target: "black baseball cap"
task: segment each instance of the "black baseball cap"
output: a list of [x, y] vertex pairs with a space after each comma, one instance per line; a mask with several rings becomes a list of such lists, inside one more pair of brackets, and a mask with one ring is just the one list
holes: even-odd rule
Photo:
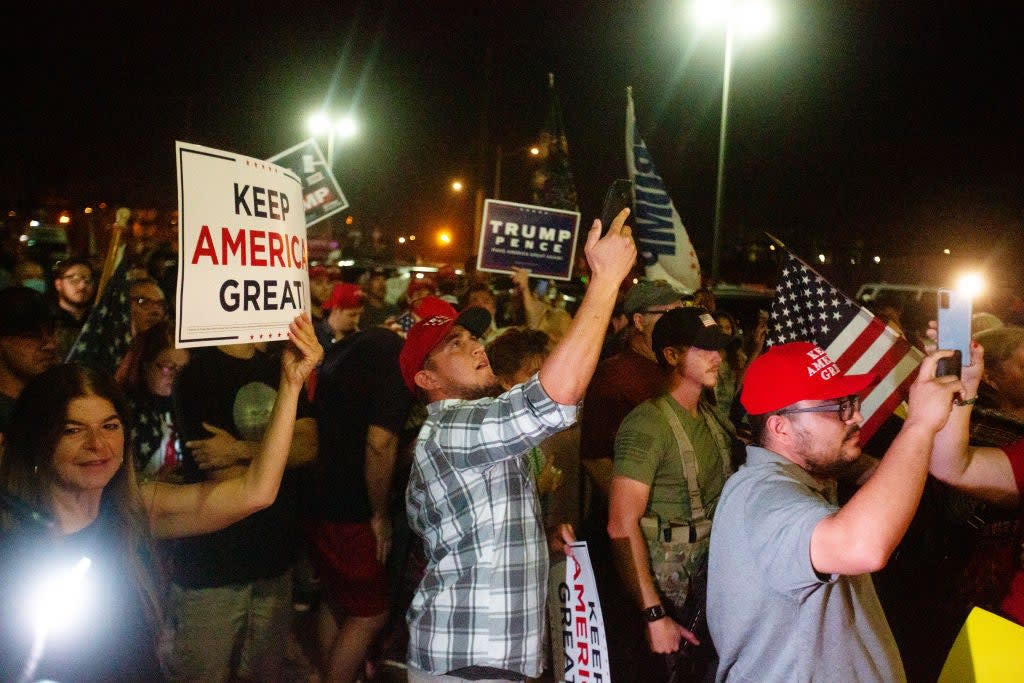
[[54, 319], [43, 295], [30, 288], [22, 286], [12, 286], [0, 291], [0, 337], [39, 337], [45, 332], [52, 332], [54, 327]]
[[660, 360], [662, 350], [668, 346], [690, 346], [706, 350], [720, 350], [726, 348], [734, 339], [723, 332], [709, 311], [701, 307], [682, 307], [667, 311], [656, 321], [652, 334], [652, 348]]

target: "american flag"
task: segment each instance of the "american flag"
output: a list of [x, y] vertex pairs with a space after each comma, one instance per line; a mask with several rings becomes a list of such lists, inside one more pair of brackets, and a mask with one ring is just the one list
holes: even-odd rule
[[122, 258], [86, 321], [78, 338], [68, 354], [67, 362], [74, 361], [101, 370], [114, 373], [127, 351], [131, 341], [130, 308], [128, 297], [129, 284], [127, 280], [128, 258]]
[[861, 428], [861, 442], [865, 444], [907, 396], [910, 384], [914, 381], [923, 353], [864, 308], [849, 298], [787, 249], [771, 312], [768, 344], [798, 341], [810, 341], [823, 348], [844, 372], [851, 374], [876, 373], [881, 379], [862, 400], [861, 411], [865, 421]]

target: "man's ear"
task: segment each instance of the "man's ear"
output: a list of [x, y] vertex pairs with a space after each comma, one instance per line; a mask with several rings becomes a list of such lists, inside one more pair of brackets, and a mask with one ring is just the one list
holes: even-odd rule
[[764, 427], [762, 434], [762, 441], [769, 441], [771, 442], [788, 439], [791, 433], [790, 424], [784, 416], [776, 415], [771, 415], [765, 420]]
[[632, 325], [636, 331], [641, 332], [643, 331], [643, 313], [634, 313], [630, 316], [630, 320]]
[[[677, 367], [682, 361], [685, 354], [685, 350], [681, 351], [677, 348], [672, 346], [665, 346], [661, 351], [666, 361], [670, 367]], [[654, 353], [657, 357], [657, 352]]]
[[431, 391], [438, 388], [440, 384], [435, 374], [429, 370], [421, 369], [414, 376], [414, 383], [420, 388], [427, 392]]

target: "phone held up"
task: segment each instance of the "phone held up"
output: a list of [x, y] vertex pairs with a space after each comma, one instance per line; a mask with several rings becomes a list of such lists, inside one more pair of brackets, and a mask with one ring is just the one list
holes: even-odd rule
[[959, 290], [947, 289], [938, 289], [937, 324], [937, 341], [939, 350], [955, 350], [959, 359], [958, 366], [971, 365], [971, 335], [972, 301], [971, 296]]
[[625, 208], [632, 208], [633, 200], [633, 182], [627, 179], [617, 179], [611, 185], [607, 191], [600, 216], [601, 224], [601, 235], [604, 236], [608, 231], [613, 220]]

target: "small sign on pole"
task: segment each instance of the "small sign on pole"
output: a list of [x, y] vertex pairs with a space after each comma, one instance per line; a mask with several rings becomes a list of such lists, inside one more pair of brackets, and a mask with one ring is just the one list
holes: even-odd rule
[[512, 274], [514, 267], [529, 269], [532, 277], [570, 280], [574, 261], [580, 217], [581, 213], [491, 199], [486, 199], [482, 216], [477, 266], [478, 270]]
[[177, 348], [282, 340], [287, 338], [288, 323], [300, 312], [309, 310], [308, 254], [300, 179], [289, 170], [266, 161], [178, 141], [176, 147], [178, 178], [179, 232], [176, 339]]
[[306, 227], [308, 228], [321, 221], [346, 209], [349, 204], [321, 152], [319, 145], [311, 138], [272, 157], [267, 160], [290, 170], [302, 180], [302, 206], [304, 210]]

